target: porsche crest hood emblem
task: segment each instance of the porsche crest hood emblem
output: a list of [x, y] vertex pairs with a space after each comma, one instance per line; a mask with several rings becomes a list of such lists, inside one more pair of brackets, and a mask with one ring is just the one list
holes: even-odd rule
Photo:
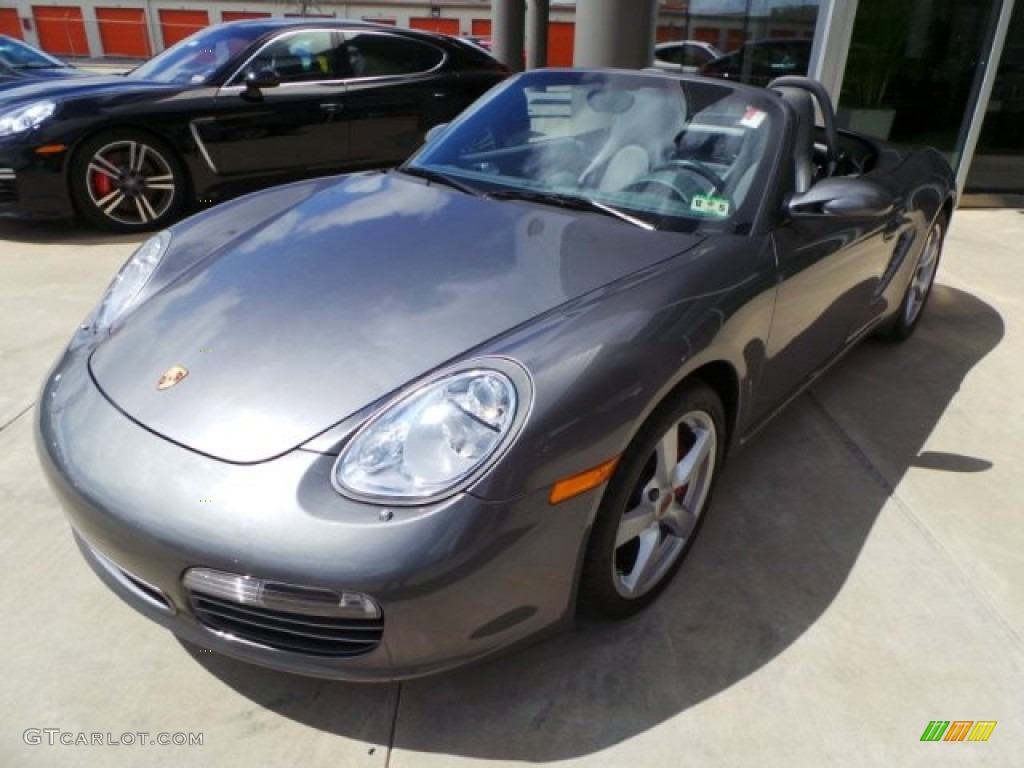
[[156, 387], [157, 390], [164, 390], [173, 387], [182, 381], [189, 373], [188, 369], [182, 366], [175, 365], [170, 368], [161, 375], [157, 382]]

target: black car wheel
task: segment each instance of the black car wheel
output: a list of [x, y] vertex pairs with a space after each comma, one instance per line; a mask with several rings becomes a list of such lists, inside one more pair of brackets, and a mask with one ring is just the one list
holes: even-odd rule
[[683, 561], [699, 531], [725, 451], [725, 417], [720, 398], [703, 382], [690, 381], [649, 419], [624, 454], [603, 496], [585, 556], [580, 585], [579, 606], [585, 613], [609, 619], [627, 618], [647, 606], [666, 586]]
[[940, 259], [948, 222], [948, 217], [940, 212], [928, 233], [925, 243], [919, 255], [909, 284], [897, 312], [880, 332], [883, 337], [896, 341], [903, 341], [911, 335], [919, 322], [931, 293]]
[[100, 134], [87, 140], [77, 151], [72, 161], [70, 187], [77, 210], [94, 224], [105, 229], [122, 232], [146, 231], [161, 228], [177, 216], [184, 200], [186, 184], [181, 164], [167, 145], [153, 136], [138, 131], [120, 131]]

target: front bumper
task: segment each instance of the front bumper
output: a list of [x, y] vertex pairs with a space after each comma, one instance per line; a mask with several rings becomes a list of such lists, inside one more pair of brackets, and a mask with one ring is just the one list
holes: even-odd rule
[[66, 182], [65, 166], [68, 152], [45, 155], [35, 154], [35, 144], [25, 144], [16, 137], [0, 138], [0, 217], [35, 218], [71, 218], [75, 215]]
[[[37, 446], [43, 467], [69, 518], [86, 559], [108, 586], [143, 614], [197, 645], [263, 666], [320, 677], [356, 680], [386, 680], [419, 676], [478, 659], [571, 621], [578, 564], [597, 493], [592, 492], [551, 507], [544, 488], [510, 501], [484, 501], [466, 493], [429, 507], [382, 509], [344, 499], [332, 489], [328, 478], [335, 457], [299, 449], [258, 465], [234, 465], [197, 454], [150, 433], [114, 408], [92, 383], [86, 364], [87, 350], [67, 352], [44, 385], [37, 416]], [[296, 653], [216, 629], [196, 616], [195, 597], [182, 583], [185, 572], [197, 567], [337, 593], [354, 592], [370, 596], [382, 609], [381, 641], [365, 652], [349, 655]]]

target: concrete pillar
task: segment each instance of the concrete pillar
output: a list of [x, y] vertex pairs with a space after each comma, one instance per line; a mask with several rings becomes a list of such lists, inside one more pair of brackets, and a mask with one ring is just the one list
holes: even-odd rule
[[657, 0], [586, 0], [576, 4], [576, 23], [574, 39], [574, 65], [579, 66], [617, 67], [639, 69], [650, 65], [652, 61], [657, 13]]
[[523, 53], [525, 37], [525, 0], [492, 0], [492, 52], [495, 57], [515, 72], [523, 70]]
[[550, 0], [528, 0], [527, 21], [529, 30], [527, 56], [527, 68], [532, 69], [547, 66], [548, 29]]

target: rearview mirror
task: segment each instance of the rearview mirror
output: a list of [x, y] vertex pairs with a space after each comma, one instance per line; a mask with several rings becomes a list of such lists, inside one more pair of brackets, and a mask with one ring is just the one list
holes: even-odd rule
[[893, 210], [894, 202], [891, 194], [877, 184], [863, 179], [851, 178], [827, 178], [816, 183], [807, 192], [793, 196], [789, 201], [788, 210], [792, 216], [830, 216], [848, 218], [869, 218], [886, 216]]

